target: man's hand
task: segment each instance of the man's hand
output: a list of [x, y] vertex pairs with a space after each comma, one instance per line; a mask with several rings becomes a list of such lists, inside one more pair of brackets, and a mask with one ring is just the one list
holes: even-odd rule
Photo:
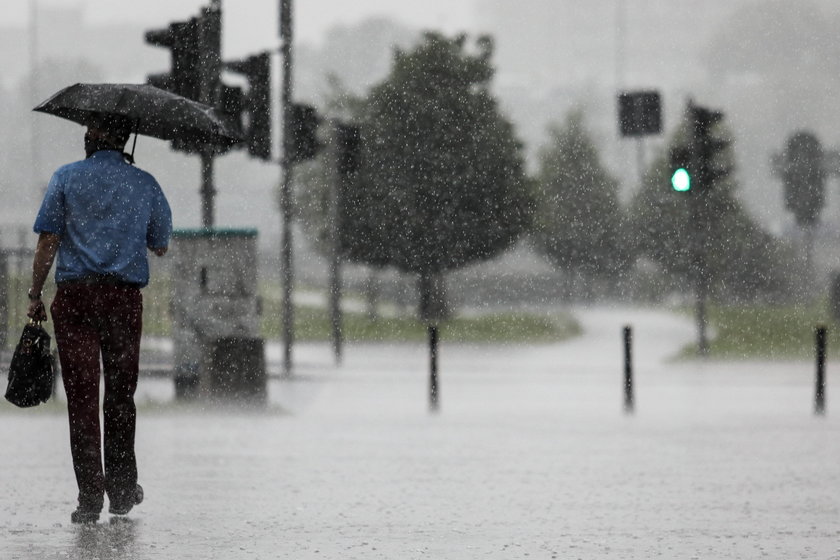
[[56, 255], [60, 240], [58, 235], [50, 233], [41, 233], [35, 250], [35, 254], [33, 262], [32, 283], [29, 292], [30, 298], [27, 316], [37, 321], [43, 321], [47, 320], [47, 314], [43, 303], [41, 297], [43, 287]]
[[31, 300], [28, 307], [27, 316], [32, 319], [39, 322], [46, 321], [47, 317], [45, 307], [41, 299]]
[[156, 255], [160, 257], [164, 256], [166, 253], [168, 249], [168, 247], [164, 247], [154, 248], [150, 247], [149, 249]]

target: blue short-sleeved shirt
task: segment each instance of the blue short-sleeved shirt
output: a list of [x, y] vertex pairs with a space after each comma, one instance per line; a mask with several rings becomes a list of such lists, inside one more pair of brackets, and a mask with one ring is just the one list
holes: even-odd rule
[[55, 276], [56, 282], [70, 281], [93, 275], [111, 275], [125, 282], [145, 286], [149, 279], [147, 248], [167, 248], [172, 230], [171, 210], [159, 184], [150, 174], [127, 163], [120, 152], [112, 150], [96, 151], [90, 158], [60, 167], [52, 177], [34, 225], [35, 233], [51, 233], [60, 236]]

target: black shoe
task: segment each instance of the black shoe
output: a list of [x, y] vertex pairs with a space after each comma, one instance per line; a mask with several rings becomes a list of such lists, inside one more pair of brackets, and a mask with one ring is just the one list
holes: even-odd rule
[[141, 485], [137, 484], [134, 492], [129, 494], [125, 500], [111, 500], [109, 507], [109, 513], [117, 515], [127, 515], [135, 505], [141, 504], [145, 496]]
[[86, 508], [79, 506], [75, 511], [71, 513], [71, 522], [77, 524], [97, 523], [100, 514], [99, 511]]

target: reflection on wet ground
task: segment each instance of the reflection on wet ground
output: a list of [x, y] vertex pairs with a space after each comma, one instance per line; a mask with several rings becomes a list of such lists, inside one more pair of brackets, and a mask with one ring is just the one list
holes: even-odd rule
[[137, 535], [141, 521], [132, 518], [113, 516], [105, 523], [75, 525], [75, 544], [74, 556], [85, 559], [108, 560], [132, 560], [138, 558], [136, 551]]
[[[270, 408], [263, 412], [171, 403], [171, 380], [143, 379], [137, 435], [138, 467], [147, 498], [123, 520], [104, 515], [95, 526], [70, 525], [76, 495], [69, 450], [66, 413], [58, 406], [21, 411], [0, 405], [0, 560], [96, 560], [411, 559], [614, 558], [624, 560], [659, 558], [839, 558], [840, 468], [840, 391], [828, 391], [827, 416], [813, 415], [813, 363], [673, 362], [668, 359], [694, 336], [690, 319], [658, 314], [590, 310], [579, 314], [588, 335], [562, 343], [530, 346], [443, 345], [440, 358], [441, 411], [428, 413], [428, 355], [423, 345], [349, 345], [342, 368], [334, 367], [328, 346], [304, 348], [298, 355], [304, 367], [291, 381], [272, 380], [269, 386]], [[634, 324], [637, 403], [635, 415], [623, 414], [621, 326]], [[840, 370], [829, 368], [829, 387], [840, 386]]]

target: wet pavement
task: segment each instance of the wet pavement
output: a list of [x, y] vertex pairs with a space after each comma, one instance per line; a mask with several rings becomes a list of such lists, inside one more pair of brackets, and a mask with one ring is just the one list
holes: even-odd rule
[[[137, 451], [146, 500], [124, 519], [106, 515], [94, 526], [71, 525], [75, 494], [62, 398], [30, 411], [0, 403], [0, 557], [7, 559], [292, 559], [657, 558], [788, 558], [840, 559], [840, 403], [840, 377], [829, 363], [827, 416], [813, 415], [814, 367], [809, 363], [672, 362], [669, 358], [694, 335], [689, 321], [655, 312], [594, 309], [579, 312], [588, 335], [562, 344], [511, 347], [446, 345], [444, 330], [440, 361], [441, 410], [429, 414], [427, 395], [428, 360], [423, 345], [351, 345], [341, 368], [334, 368], [327, 345], [297, 345], [295, 379], [269, 382], [270, 405], [263, 411], [174, 403], [172, 382], [161, 378], [142, 378], [137, 397], [139, 412]], [[621, 328], [627, 322], [635, 328], [636, 413], [623, 414]], [[276, 367], [280, 349], [269, 347], [270, 366]]]

